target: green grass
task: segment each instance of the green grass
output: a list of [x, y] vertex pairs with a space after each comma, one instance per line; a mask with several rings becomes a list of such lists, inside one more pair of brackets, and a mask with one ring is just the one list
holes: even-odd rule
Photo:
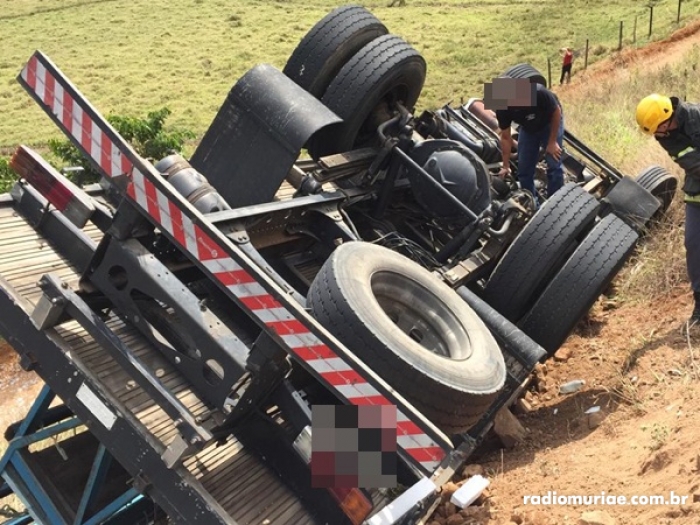
[[[102, 112], [137, 116], [166, 105], [174, 112], [170, 123], [202, 134], [232, 85], [242, 74], [256, 64], [266, 62], [280, 68], [304, 34], [320, 18], [342, 2], [327, 0], [205, 0], [3, 0], [0, 12], [0, 105], [3, 117], [0, 121], [0, 147], [10, 148], [19, 143], [39, 145], [58, 135], [57, 129], [18, 85], [14, 79], [31, 53], [37, 48], [45, 51]], [[546, 72], [547, 58], [552, 57], [554, 77], [559, 67], [557, 49], [567, 44], [581, 52], [588, 37], [592, 51], [590, 61], [601, 58], [617, 47], [619, 20], [625, 21], [625, 40], [631, 41], [634, 17], [638, 15], [637, 44], [647, 42], [648, 9], [635, 0], [574, 0], [564, 3], [556, 0], [482, 1], [477, 4], [463, 0], [408, 0], [405, 7], [388, 8], [389, 0], [363, 2], [394, 33], [405, 38], [424, 55], [428, 63], [428, 77], [418, 107], [430, 109], [451, 100], [481, 95], [482, 85], [514, 63], [527, 61]], [[654, 10], [654, 38], [661, 38], [675, 28], [677, 0], [660, 0]], [[681, 25], [689, 21], [692, 14], [700, 12], [700, 0], [683, 0]], [[574, 67], [581, 67], [583, 60], [578, 57]]]
[[[256, 64], [266, 62], [282, 69], [290, 53], [312, 25], [340, 2], [329, 1], [273, 0], [132, 0], [4, 0], [0, 14], [0, 108], [0, 147], [9, 150], [18, 143], [41, 145], [61, 133], [14, 80], [29, 55], [38, 48], [46, 52], [103, 113], [138, 116], [165, 105], [173, 111], [169, 124], [202, 135], [235, 80]], [[434, 108], [450, 100], [482, 95], [482, 84], [517, 62], [529, 62], [546, 73], [547, 57], [553, 60], [553, 76], [558, 75], [558, 49], [566, 44], [581, 52], [589, 38], [591, 62], [606, 57], [617, 47], [619, 20], [625, 21], [625, 46], [631, 45], [633, 18], [638, 15], [636, 46], [648, 42], [648, 9], [645, 2], [614, 0], [573, 0], [565, 4], [555, 0], [482, 1], [477, 4], [463, 0], [408, 0], [405, 7], [388, 8], [389, 0], [363, 3], [395, 33], [405, 38], [425, 56], [429, 73], [418, 108]], [[637, 131], [633, 115], [638, 99], [655, 90], [700, 101], [700, 51], [697, 47], [676, 67], [652, 71], [631, 69], [624, 80], [600, 79], [580, 97], [574, 89], [561, 92], [568, 128], [611, 163], [632, 176], [650, 164], [659, 164], [678, 175], [682, 174], [657, 144]], [[686, 282], [679, 232], [683, 213], [680, 194], [662, 231], [650, 237], [626, 271], [621, 289], [626, 297], [650, 297]], [[656, 1], [652, 39], [661, 39], [675, 29], [677, 0]], [[700, 0], [683, 0], [681, 26], [700, 10]], [[583, 65], [581, 56], [574, 63], [575, 74]], [[575, 82], [589, 82], [586, 77], [574, 77]]]

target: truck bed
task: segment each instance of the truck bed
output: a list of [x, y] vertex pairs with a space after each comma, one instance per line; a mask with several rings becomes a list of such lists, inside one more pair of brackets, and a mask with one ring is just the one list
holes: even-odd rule
[[[182, 474], [198, 492], [207, 493], [221, 508], [227, 522], [243, 524], [278, 523], [314, 524], [318, 522], [305, 508], [292, 491], [255, 455], [247, 451], [233, 435], [223, 446], [212, 444], [184, 462]], [[29, 315], [43, 293], [37, 284], [42, 275], [51, 272], [59, 276], [73, 288], [77, 287], [79, 277], [75, 271], [31, 225], [14, 211], [10, 201], [0, 202], [0, 282]], [[154, 448], [161, 454], [177, 435], [175, 424], [108, 353], [75, 321], [69, 321], [55, 328], [59, 346], [94, 375], [148, 433]], [[201, 399], [191, 390], [183, 376], [135, 329], [112, 313], [107, 321], [111, 329], [162, 382], [196, 416], [206, 413], [207, 408]], [[102, 233], [90, 223], [83, 231], [98, 243]]]

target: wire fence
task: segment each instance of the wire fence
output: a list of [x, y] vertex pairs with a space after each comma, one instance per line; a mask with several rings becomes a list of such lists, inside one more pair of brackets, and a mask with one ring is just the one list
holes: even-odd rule
[[[653, 0], [642, 3], [633, 13], [616, 23], [612, 23], [610, 31], [595, 38], [588, 38], [577, 40], [573, 48], [574, 67], [579, 71], [587, 69], [589, 65], [612, 54], [621, 52], [624, 48], [635, 47], [668, 37], [671, 33], [680, 28], [682, 23], [689, 22], [699, 18], [700, 10], [697, 2], [693, 0]], [[552, 86], [552, 80], [561, 80], [559, 74], [563, 65], [563, 49], [553, 53], [547, 57], [547, 73], [548, 85]]]

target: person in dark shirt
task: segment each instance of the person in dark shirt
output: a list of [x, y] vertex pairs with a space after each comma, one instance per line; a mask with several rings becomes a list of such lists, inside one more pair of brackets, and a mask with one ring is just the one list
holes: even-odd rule
[[683, 103], [679, 98], [653, 94], [641, 99], [636, 110], [636, 120], [642, 131], [647, 134], [652, 135], [670, 156], [685, 172], [685, 179], [683, 187], [685, 204], [685, 232], [686, 266], [694, 298], [694, 309], [686, 325], [686, 331], [700, 324], [700, 104]]
[[511, 126], [513, 122], [519, 124], [517, 154], [517, 177], [521, 187], [529, 191], [537, 198], [534, 182], [535, 171], [541, 147], [545, 149], [545, 159], [547, 166], [547, 195], [550, 196], [563, 186], [562, 147], [564, 128], [563, 112], [557, 96], [542, 85], [533, 83], [526, 79], [496, 78], [491, 85], [486, 83], [484, 101], [487, 108], [495, 110], [498, 122], [503, 165], [498, 175], [502, 177], [510, 173], [510, 156], [513, 145]]

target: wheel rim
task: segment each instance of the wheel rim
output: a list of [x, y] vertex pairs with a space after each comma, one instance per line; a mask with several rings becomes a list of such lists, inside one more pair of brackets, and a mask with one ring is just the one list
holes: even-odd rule
[[467, 360], [472, 352], [470, 340], [467, 332], [457, 316], [433, 293], [418, 283], [399, 274], [384, 271], [372, 275], [371, 287], [374, 298], [387, 316], [402, 332], [425, 349], [439, 356], [455, 361]]

